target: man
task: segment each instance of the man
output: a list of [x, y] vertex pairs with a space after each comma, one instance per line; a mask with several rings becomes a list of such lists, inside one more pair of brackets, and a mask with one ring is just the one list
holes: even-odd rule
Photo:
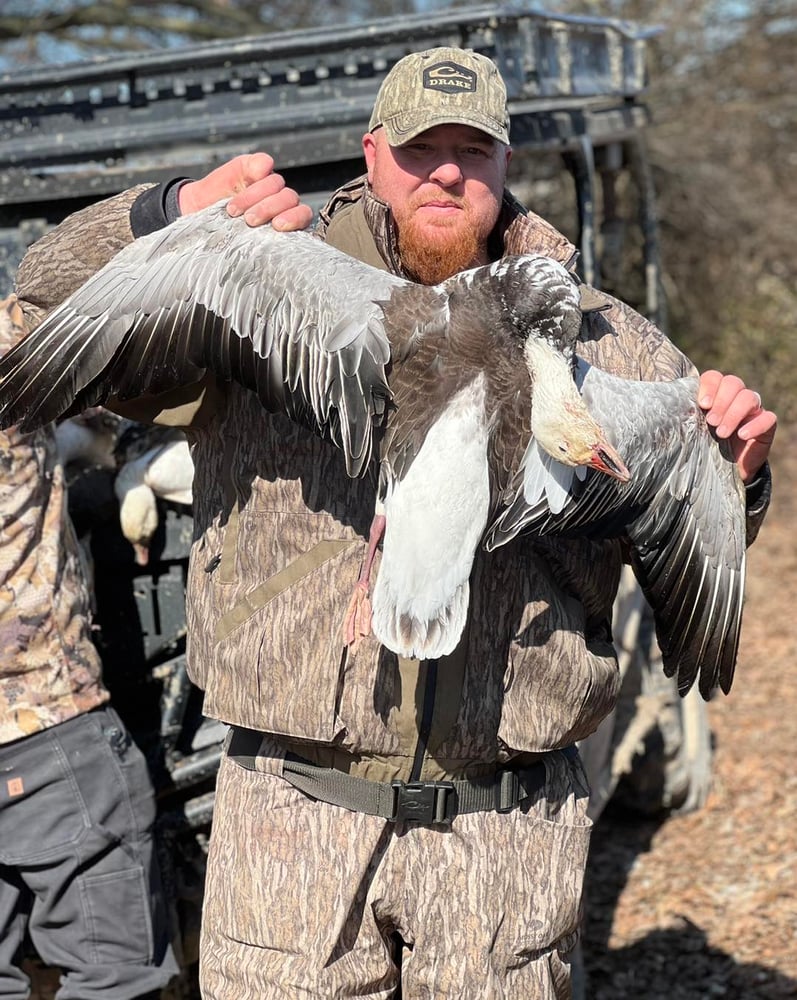
[[[134, 415], [187, 426], [194, 450], [196, 536], [187, 585], [191, 676], [205, 691], [205, 712], [232, 725], [219, 775], [203, 924], [201, 980], [205, 997], [393, 997], [503, 997], [567, 997], [589, 836], [586, 783], [573, 743], [592, 732], [613, 705], [619, 683], [608, 623], [621, 562], [618, 544], [524, 539], [474, 562], [470, 619], [457, 651], [437, 661], [404, 661], [366, 637], [355, 650], [344, 646], [340, 628], [373, 511], [373, 484], [347, 480], [339, 452], [283, 418], [266, 414], [252, 394], [209, 377], [176, 393], [137, 402]], [[572, 265], [575, 249], [545, 221], [524, 211], [503, 188], [510, 156], [505, 87], [493, 62], [468, 50], [439, 49], [408, 56], [394, 67], [380, 89], [363, 146], [368, 174], [337, 191], [323, 213], [318, 233], [330, 243], [372, 264], [427, 283], [507, 253], [534, 251]], [[32, 249], [19, 271], [19, 292], [34, 323], [128, 240], [231, 194], [229, 211], [253, 225], [272, 220], [276, 229], [301, 228], [311, 216], [263, 155], [237, 158], [200, 180], [130, 191], [75, 215]], [[749, 539], [753, 537], [769, 500], [766, 460], [776, 421], [739, 379], [707, 373], [700, 398], [719, 434], [732, 438], [749, 492]], [[651, 324], [608, 297], [606, 311], [586, 318], [581, 354], [621, 374], [670, 379], [687, 371], [688, 363]]]
[[[20, 964], [26, 931], [43, 961], [64, 971], [57, 1000], [156, 997], [178, 970], [170, 946], [153, 842], [154, 796], [145, 761], [112, 708], [102, 680], [99, 656], [91, 640], [88, 591], [82, 574], [78, 544], [65, 513], [65, 485], [52, 428], [26, 435], [13, 428], [1, 433], [2, 481], [0, 485], [0, 625], [3, 639], [0, 648], [0, 998], [22, 1000], [30, 995], [30, 983]], [[11, 298], [0, 304], [0, 350], [4, 351], [21, 336], [22, 312]]]

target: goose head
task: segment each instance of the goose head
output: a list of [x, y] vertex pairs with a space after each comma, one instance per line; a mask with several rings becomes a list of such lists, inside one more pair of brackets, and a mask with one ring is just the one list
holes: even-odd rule
[[530, 335], [524, 345], [524, 354], [533, 385], [533, 402], [531, 414], [531, 427], [533, 436], [541, 448], [557, 461], [571, 467], [590, 467], [624, 482], [629, 482], [631, 475], [619, 454], [607, 438], [601, 426], [590, 414], [574, 382], [571, 365], [561, 352], [553, 348], [547, 340]]
[[539, 255], [505, 256], [491, 265], [468, 273], [468, 291], [492, 300], [491, 311], [497, 323], [520, 342], [533, 387], [532, 432], [539, 445], [554, 459], [570, 467], [591, 467], [625, 482], [631, 477], [623, 461], [583, 402], [573, 377], [574, 348], [581, 329], [580, 293], [576, 281], [566, 268], [550, 258]]
[[132, 545], [138, 565], [147, 565], [149, 558], [149, 546], [159, 524], [158, 498], [174, 503], [190, 506], [192, 502], [193, 464], [188, 444], [183, 435], [146, 448], [148, 436], [136, 434], [129, 450], [134, 455], [119, 468], [114, 485], [120, 508], [119, 516], [122, 533]]
[[136, 563], [141, 566], [147, 565], [149, 558], [149, 546], [158, 526], [158, 514], [155, 494], [147, 484], [141, 481], [136, 469], [129, 466], [122, 469], [116, 478], [114, 486], [120, 506], [119, 513], [121, 530], [124, 536], [133, 546]]

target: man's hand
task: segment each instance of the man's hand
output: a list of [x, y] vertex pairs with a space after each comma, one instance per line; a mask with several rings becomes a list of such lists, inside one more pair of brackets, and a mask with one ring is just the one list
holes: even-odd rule
[[729, 439], [742, 480], [747, 484], [753, 479], [767, 459], [775, 435], [777, 420], [775, 413], [763, 408], [760, 394], [746, 387], [743, 381], [736, 376], [723, 374], [713, 369], [701, 374], [698, 399], [700, 407], [705, 410], [707, 423], [713, 427], [718, 438]]
[[309, 206], [302, 204], [296, 191], [285, 186], [284, 177], [274, 171], [274, 159], [264, 152], [237, 156], [209, 173], [202, 179], [183, 184], [179, 189], [178, 201], [181, 214], [185, 215], [207, 207], [226, 197], [231, 197], [226, 209], [232, 217], [243, 216], [248, 225], [255, 226], [271, 222], [274, 229], [281, 231], [305, 229], [312, 221], [312, 211]]

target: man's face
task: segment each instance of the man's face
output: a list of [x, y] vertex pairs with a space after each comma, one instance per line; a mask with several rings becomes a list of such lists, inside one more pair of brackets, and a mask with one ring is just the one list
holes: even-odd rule
[[475, 128], [459, 124], [446, 124], [430, 128], [406, 144], [391, 148], [382, 129], [364, 135], [363, 146], [370, 181], [374, 194], [390, 206], [398, 229], [402, 264], [420, 281], [427, 284], [436, 283], [464, 269], [488, 263], [487, 240], [498, 218], [511, 150]]

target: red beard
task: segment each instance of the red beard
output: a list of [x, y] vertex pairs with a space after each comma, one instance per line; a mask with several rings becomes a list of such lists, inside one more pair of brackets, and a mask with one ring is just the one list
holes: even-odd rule
[[[442, 219], [432, 232], [428, 227], [422, 231], [414, 211], [428, 201], [428, 197], [415, 199], [408, 206], [404, 221], [399, 223], [399, 249], [403, 267], [414, 280], [427, 285], [434, 285], [459, 272], [473, 266], [480, 256], [481, 247], [467, 210], [453, 218]], [[449, 196], [447, 200], [454, 204], [462, 205], [460, 200]]]

